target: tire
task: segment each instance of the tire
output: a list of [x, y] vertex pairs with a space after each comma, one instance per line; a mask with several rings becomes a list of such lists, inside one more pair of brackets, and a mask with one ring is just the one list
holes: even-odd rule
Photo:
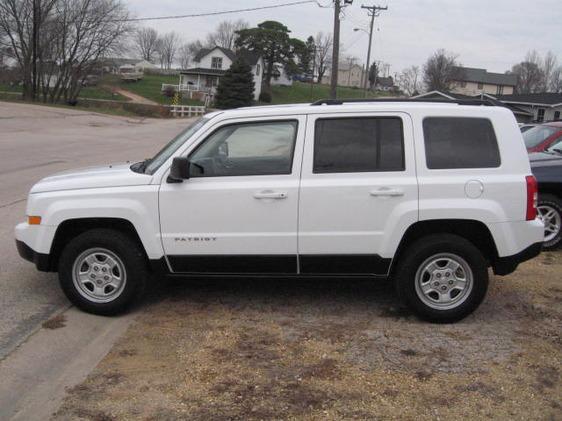
[[543, 243], [543, 249], [548, 250], [556, 249], [561, 244], [562, 238], [562, 200], [554, 195], [547, 194], [539, 195], [538, 206], [538, 215], [545, 225], [545, 240]]
[[67, 297], [74, 305], [87, 312], [100, 315], [114, 315], [122, 312], [143, 293], [147, 277], [147, 263], [143, 251], [136, 241], [121, 232], [109, 229], [95, 229], [83, 233], [71, 240], [63, 250], [59, 260], [59, 279], [61, 287]]
[[398, 264], [395, 277], [396, 288], [401, 301], [419, 317], [430, 322], [443, 323], [448, 323], [460, 320], [472, 313], [482, 302], [486, 294], [489, 280], [488, 275], [488, 265], [486, 260], [478, 249], [471, 242], [460, 236], [449, 234], [437, 234], [424, 237], [414, 243], [403, 252]]

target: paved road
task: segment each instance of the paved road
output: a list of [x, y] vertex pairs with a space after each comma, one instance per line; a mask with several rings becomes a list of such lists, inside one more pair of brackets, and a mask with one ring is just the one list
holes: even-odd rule
[[15, 347], [36, 330], [45, 319], [68, 304], [59, 289], [55, 274], [37, 272], [32, 264], [24, 261], [17, 255], [13, 237], [13, 227], [24, 219], [26, 195], [30, 187], [41, 178], [54, 172], [77, 167], [130, 160], [137, 161], [152, 155], [187, 124], [186, 120], [163, 120], [116, 117], [68, 109], [0, 102], [0, 318], [0, 360], [10, 353]]

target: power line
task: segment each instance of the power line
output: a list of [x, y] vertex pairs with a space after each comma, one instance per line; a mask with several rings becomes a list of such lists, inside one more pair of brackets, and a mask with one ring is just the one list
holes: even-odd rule
[[321, 7], [323, 6], [315, 0], [304, 0], [300, 1], [295, 1], [287, 3], [265, 6], [250, 8], [210, 12], [181, 15], [176, 15], [153, 17], [132, 18], [111, 20], [114, 22], [136, 22], [141, 21], [162, 20], [179, 19], [200, 17], [221, 15], [255, 11], [285, 7], [310, 3], [314, 3]]

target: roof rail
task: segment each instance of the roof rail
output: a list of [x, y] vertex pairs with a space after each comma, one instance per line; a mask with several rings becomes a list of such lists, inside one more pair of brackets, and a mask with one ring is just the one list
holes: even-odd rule
[[311, 106], [328, 105], [340, 105], [348, 103], [386, 103], [395, 102], [418, 103], [448, 103], [462, 105], [482, 105], [491, 106], [495, 105], [493, 102], [487, 99], [432, 99], [410, 98], [374, 98], [368, 99], [324, 99], [318, 100], [310, 104]]

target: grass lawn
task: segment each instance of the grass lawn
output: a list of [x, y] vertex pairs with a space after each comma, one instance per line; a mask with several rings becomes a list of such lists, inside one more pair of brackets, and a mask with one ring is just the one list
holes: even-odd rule
[[[326, 99], [330, 97], [330, 85], [314, 84], [311, 92], [311, 84], [299, 82], [294, 82], [292, 86], [272, 86], [272, 104], [302, 103], [306, 103], [322, 99]], [[364, 98], [364, 92], [362, 89], [358, 89], [346, 87], [337, 87], [337, 94], [338, 98], [350, 99], [355, 98]], [[367, 97], [372, 98], [379, 96], [378, 94], [369, 92]]]
[[[101, 85], [95, 86], [85, 87], [81, 89], [79, 96], [81, 98], [108, 100], [126, 101], [129, 99], [117, 93], [111, 92], [111, 89]], [[11, 86], [7, 84], [0, 84], [0, 91], [9, 92], [22, 92], [22, 86], [18, 85]]]
[[[142, 80], [135, 82], [126, 82], [122, 81], [115, 75], [108, 75], [103, 78], [102, 84], [109, 86], [117, 86], [148, 99], [164, 105], [170, 105], [172, 102], [172, 98], [167, 97], [162, 94], [161, 89], [163, 83], [168, 84], [178, 84], [179, 80], [179, 76], [167, 75], [151, 75], [145, 74]], [[180, 104], [189, 105], [203, 105], [200, 101], [183, 98]]]

